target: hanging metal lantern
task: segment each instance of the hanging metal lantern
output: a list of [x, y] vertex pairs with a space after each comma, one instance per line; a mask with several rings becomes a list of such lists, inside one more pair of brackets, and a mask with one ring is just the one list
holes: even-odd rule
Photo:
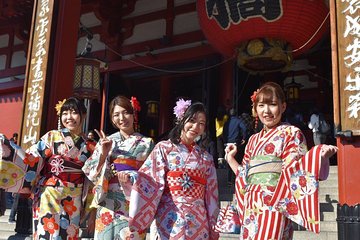
[[147, 106], [147, 116], [150, 117], [157, 117], [159, 112], [159, 102], [157, 101], [148, 101], [146, 102]]
[[84, 98], [89, 99], [96, 99], [100, 100], [100, 67], [101, 61], [93, 58], [80, 57], [76, 59], [75, 74], [73, 88], [74, 96], [84, 99]]
[[294, 103], [298, 101], [300, 96], [300, 88], [304, 86], [303, 85], [299, 83], [295, 82], [294, 75], [292, 78], [292, 81], [284, 86], [286, 93], [287, 97], [287, 101], [291, 103]]

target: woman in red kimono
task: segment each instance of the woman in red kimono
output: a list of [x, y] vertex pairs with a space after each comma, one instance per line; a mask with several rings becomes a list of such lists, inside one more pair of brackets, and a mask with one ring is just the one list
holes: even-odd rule
[[267, 239], [292, 239], [293, 230], [291, 220], [311, 231], [318, 233], [320, 229], [318, 194], [319, 180], [326, 180], [329, 170], [329, 159], [337, 150], [336, 146], [324, 145], [319, 145], [308, 151], [305, 138], [300, 129], [294, 126], [281, 122], [281, 118], [286, 108], [285, 96], [280, 86], [276, 83], [268, 82], [252, 95], [253, 110], [264, 126], [260, 132], [252, 135], [246, 147], [244, 157], [241, 165], [236, 161], [235, 156], [237, 149], [235, 145], [230, 145], [226, 148], [227, 160], [230, 166], [236, 175], [236, 196], [238, 203], [241, 226], [240, 239], [262, 240]]
[[155, 218], [158, 239], [174, 239], [179, 240], [183, 239], [194, 240], [218, 239], [218, 234], [214, 232], [214, 227], [218, 213], [218, 190], [216, 172], [212, 156], [196, 143], [196, 139], [200, 137], [206, 137], [207, 120], [204, 105], [200, 103], [193, 103], [180, 99], [174, 109], [178, 122], [169, 135], [170, 139], [158, 143], [139, 170], [139, 174], [131, 193], [131, 201], [129, 213], [130, 217], [129, 226], [132, 231], [145, 231]]

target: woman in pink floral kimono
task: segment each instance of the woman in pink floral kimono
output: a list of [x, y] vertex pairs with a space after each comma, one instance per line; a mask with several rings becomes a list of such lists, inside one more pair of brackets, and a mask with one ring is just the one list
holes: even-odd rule
[[81, 169], [85, 161], [92, 153], [92, 147], [86, 143], [86, 139], [82, 131], [82, 124], [86, 115], [86, 109], [82, 101], [75, 98], [70, 98], [57, 105], [58, 113], [63, 129], [49, 131], [34, 145], [29, 148], [26, 153], [18, 146], [11, 142], [11, 148], [6, 139], [0, 139], [2, 150], [2, 161], [1, 166], [2, 178], [6, 180], [7, 185], [0, 186], [12, 191], [16, 188], [23, 193], [30, 193], [34, 195], [33, 202], [33, 239], [78, 239], [79, 229], [80, 213], [82, 209], [82, 195], [85, 177]]
[[131, 191], [130, 218], [129, 224], [132, 231], [143, 231], [147, 229], [154, 219], [159, 239], [191, 239], [195, 240], [208, 239], [218, 239], [218, 234], [214, 232], [214, 227], [218, 213], [218, 190], [216, 172], [213, 161], [212, 156], [196, 143], [198, 137], [206, 138], [207, 120], [203, 104], [199, 103], [191, 104], [191, 100], [185, 101], [180, 98], [174, 111], [177, 117], [176, 125], [169, 134], [169, 140], [159, 142], [140, 169], [138, 178]]
[[132, 186], [137, 177], [137, 172], [147, 157], [150, 153], [154, 146], [152, 139], [135, 132], [137, 116], [140, 106], [136, 98], [132, 97], [131, 100], [124, 96], [117, 96], [110, 102], [109, 109], [109, 113], [112, 123], [119, 131], [107, 137], [103, 131], [98, 132], [100, 139], [93, 154], [86, 162], [83, 169], [86, 175], [95, 185], [93, 190], [94, 196], [92, 207], [97, 208], [94, 239], [99, 240], [127, 239], [131, 236], [137, 239], [145, 239], [146, 231], [130, 233], [128, 225], [129, 215], [129, 199]]
[[265, 84], [252, 96], [253, 110], [265, 127], [258, 133], [252, 135], [246, 147], [243, 161], [240, 166], [234, 157], [237, 150], [236, 145], [230, 145], [226, 148], [227, 160], [236, 175], [236, 196], [238, 203], [241, 226], [240, 239], [262, 240], [267, 239], [292, 239], [293, 230], [291, 220], [311, 231], [318, 233], [320, 229], [318, 194], [319, 181], [327, 178], [329, 167], [329, 157], [336, 153], [337, 147], [328, 145], [319, 145], [308, 151], [305, 138], [301, 130], [294, 126], [281, 122], [281, 118], [286, 108], [285, 97], [281, 88], [278, 84], [270, 82]]

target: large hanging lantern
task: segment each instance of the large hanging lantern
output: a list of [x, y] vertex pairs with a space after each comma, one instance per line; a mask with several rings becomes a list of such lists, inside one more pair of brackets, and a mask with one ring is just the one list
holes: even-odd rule
[[199, 19], [202, 30], [210, 43], [220, 52], [224, 55], [229, 57], [233, 56], [237, 56], [239, 66], [249, 71], [277, 71], [286, 69], [292, 61], [292, 58], [302, 54], [312, 47], [322, 36], [329, 26], [329, 10], [323, 0], [266, 0], [262, 1], [228, 0], [197, 0], [197, 7]]
[[84, 98], [89, 99], [96, 99], [100, 100], [100, 67], [101, 61], [93, 58], [80, 57], [76, 59], [75, 71], [74, 82], [73, 86], [74, 96], [84, 99]]

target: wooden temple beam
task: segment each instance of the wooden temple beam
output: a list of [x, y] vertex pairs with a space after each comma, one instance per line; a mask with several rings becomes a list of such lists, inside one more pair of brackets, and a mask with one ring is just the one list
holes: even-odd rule
[[109, 68], [103, 72], [108, 72], [123, 70], [132, 70], [142, 68], [144, 68], [138, 64], [154, 67], [159, 66], [173, 64], [185, 62], [190, 60], [194, 60], [203, 58], [218, 53], [214, 48], [209, 45], [201, 45], [201, 46], [169, 52], [166, 53], [156, 54], [152, 56], [146, 56], [133, 58], [129, 60], [124, 60], [116, 61], [109, 63]]

